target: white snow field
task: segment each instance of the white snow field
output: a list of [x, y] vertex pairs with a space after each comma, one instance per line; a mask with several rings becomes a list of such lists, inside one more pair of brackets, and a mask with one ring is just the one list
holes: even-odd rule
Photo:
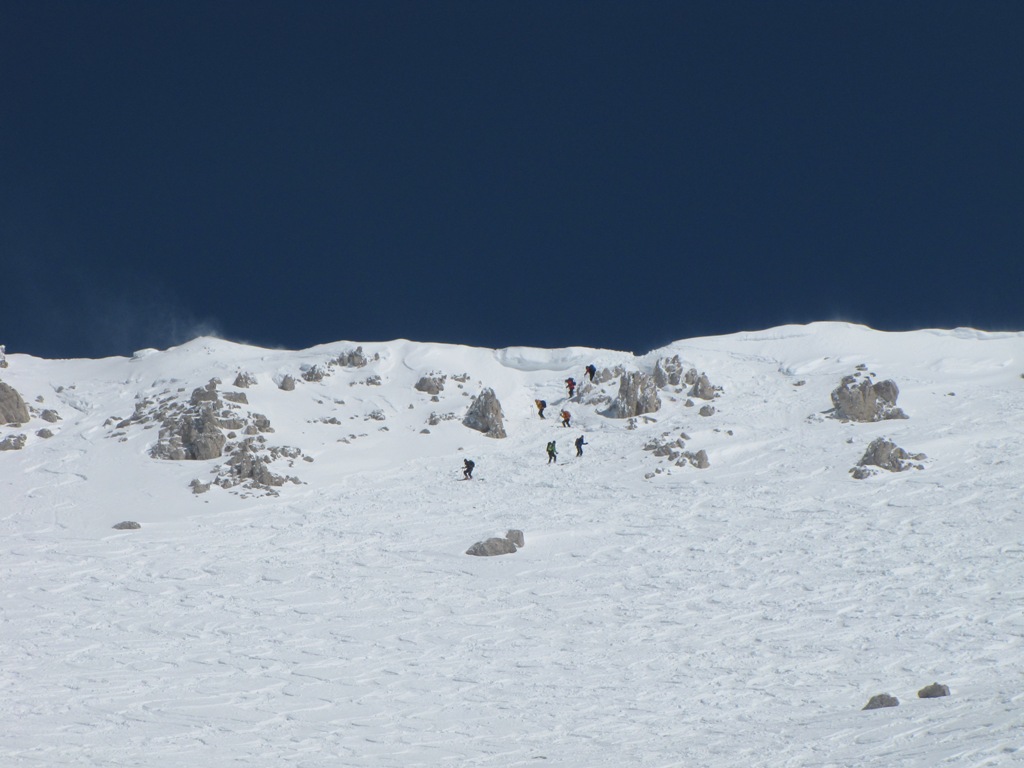
[[[299, 351], [268, 350], [204, 337], [172, 349], [99, 360], [48, 360], [12, 353], [0, 375], [34, 410], [29, 424], [0, 427], [0, 439], [25, 434], [25, 447], [0, 453], [2, 500], [0, 766], [382, 766], [701, 766], [997, 766], [1024, 763], [1024, 334], [963, 329], [886, 333], [840, 322], [675, 342], [645, 356], [599, 349], [483, 349], [402, 341], [362, 344], [366, 367], [334, 366], [320, 382], [300, 375], [357, 347], [346, 341]], [[216, 376], [219, 393], [245, 392], [239, 413], [267, 415], [266, 445], [300, 448], [305, 458], [277, 458], [270, 470], [296, 478], [271, 494], [238, 486], [193, 494], [190, 481], [210, 482], [227, 458], [178, 462], [149, 457], [160, 427], [152, 422], [122, 426], [141, 398], [185, 399]], [[676, 355], [722, 389], [717, 399], [687, 406], [687, 387], [663, 386], [659, 411], [631, 420], [602, 417], [594, 396], [618, 394], [618, 377], [601, 383], [570, 404], [573, 428], [559, 425], [566, 376], [583, 382], [585, 364], [651, 372], [657, 359]], [[907, 419], [856, 424], [829, 417], [831, 391], [854, 373], [895, 381]], [[855, 479], [849, 474], [873, 439], [884, 436], [921, 459], [922, 468]], [[503, 409], [507, 439], [493, 439], [460, 424], [473, 395], [493, 387]], [[680, 466], [644, 447], [686, 432], [686, 451], [706, 450], [710, 467]], [[513, 528], [524, 531], [525, 548], [497, 558], [467, 556], [468, 546]], [[413, 385], [431, 371], [448, 375], [437, 402]], [[949, 697], [919, 700], [917, 690], [935, 681], [950, 686]], [[898, 697], [899, 707], [861, 711], [878, 692]], [[231, 385], [240, 370], [257, 378], [245, 391]], [[460, 481], [465, 456], [477, 462], [473, 480]], [[546, 464], [545, 443], [559, 446], [558, 464]], [[285, 373], [298, 379], [293, 392], [277, 387]], [[585, 456], [576, 458], [572, 440], [586, 435]], [[537, 418], [536, 398], [549, 401], [548, 419]], [[141, 523], [138, 530], [113, 530], [124, 519]], [[428, 427], [430, 413], [456, 415]]]

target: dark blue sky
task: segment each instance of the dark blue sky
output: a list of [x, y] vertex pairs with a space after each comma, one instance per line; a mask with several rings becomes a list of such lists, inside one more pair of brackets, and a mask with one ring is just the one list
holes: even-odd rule
[[340, 339], [367, 341], [401, 337], [498, 347], [587, 345], [644, 351], [679, 338], [819, 320], [848, 320], [891, 330], [967, 325], [992, 330], [1024, 330], [1024, 2], [909, 1], [499, 2], [191, 2], [0, 0], [0, 340], [9, 350], [51, 357], [120, 355], [209, 333], [264, 345], [297, 348]]

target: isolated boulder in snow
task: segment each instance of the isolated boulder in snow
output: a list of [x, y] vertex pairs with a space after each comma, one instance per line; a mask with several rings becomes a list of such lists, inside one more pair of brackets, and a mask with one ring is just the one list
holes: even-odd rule
[[289, 375], [284, 375], [279, 384], [279, 389], [286, 391], [293, 391], [295, 388], [295, 381], [293, 377]]
[[439, 395], [444, 389], [445, 376], [430, 375], [421, 377], [419, 381], [414, 386], [415, 390], [431, 395]]
[[132, 521], [123, 521], [113, 526], [112, 525], [113, 529], [122, 530], [136, 530], [141, 528], [141, 526], [138, 522]]
[[871, 442], [856, 467], [850, 470], [855, 479], [865, 479], [875, 473], [867, 468], [876, 466], [891, 472], [900, 472], [912, 468], [923, 469], [922, 465], [912, 463], [928, 458], [923, 454], [910, 454], [887, 439], [880, 437]]
[[20, 450], [25, 446], [27, 439], [26, 435], [22, 434], [16, 435], [9, 435], [0, 442], [0, 451]]
[[0, 382], [0, 424], [23, 424], [30, 420], [29, 412], [25, 402], [17, 391], [5, 383]]
[[61, 419], [57, 411], [50, 409], [44, 409], [40, 414], [40, 418], [50, 423], [55, 423]]
[[629, 418], [648, 413], [657, 412], [661, 407], [661, 403], [658, 393], [658, 389], [654, 377], [643, 373], [634, 371], [622, 374], [617, 396], [606, 411], [602, 415], [611, 418]]
[[516, 529], [511, 529], [506, 533], [505, 538], [514, 544], [516, 547], [521, 548], [525, 546], [525, 538], [522, 530]]
[[50, 429], [44, 428], [37, 431], [36, 434], [38, 437], [46, 439], [53, 437], [54, 433]]
[[890, 707], [895, 707], [899, 705], [899, 702], [897, 698], [888, 694], [882, 694], [874, 695], [862, 709], [863, 710], [869, 710]]
[[933, 698], [946, 697], [950, 695], [950, 690], [948, 686], [936, 682], [919, 690], [917, 694], [918, 698]]
[[302, 376], [303, 380], [313, 383], [322, 381], [328, 374], [324, 369], [317, 365], [313, 365], [308, 367], [303, 371]]
[[907, 419], [907, 415], [901, 409], [896, 407], [896, 402], [899, 392], [897, 385], [891, 380], [874, 383], [869, 379], [863, 379], [858, 383], [856, 377], [848, 375], [830, 395], [834, 408], [833, 414], [835, 418], [844, 419], [857, 422], [874, 422], [891, 419]]
[[501, 538], [495, 537], [473, 544], [466, 552], [467, 555], [480, 556], [493, 556], [514, 553], [517, 551], [517, 546], [512, 541], [507, 538]]
[[487, 436], [500, 439], [507, 437], [503, 424], [503, 414], [501, 406], [493, 390], [486, 387], [473, 401], [469, 407], [462, 423], [470, 428], [483, 433]]
[[703, 417], [708, 417], [713, 416], [716, 412], [715, 407], [708, 404], [704, 404], [699, 410], [699, 415]]
[[232, 386], [240, 388], [247, 388], [257, 383], [257, 380], [255, 376], [248, 372], [242, 371], [237, 374]]

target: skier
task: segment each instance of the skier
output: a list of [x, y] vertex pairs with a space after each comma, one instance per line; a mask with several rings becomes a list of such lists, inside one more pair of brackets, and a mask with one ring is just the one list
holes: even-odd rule
[[538, 410], [539, 417], [543, 419], [544, 418], [544, 411], [547, 406], [546, 401], [542, 400], [535, 400], [535, 404]]
[[551, 462], [557, 463], [556, 442], [552, 441], [547, 444], [546, 450], [548, 455], [548, 464], [553, 463]]
[[472, 479], [472, 473], [475, 466], [474, 462], [468, 459], [464, 459], [464, 468], [463, 473], [466, 480]]
[[565, 380], [566, 387], [567, 387], [569, 399], [573, 397], [573, 396], [576, 385], [575, 379], [570, 377]]
[[566, 410], [562, 410], [560, 414], [562, 420], [562, 424], [565, 428], [570, 426], [570, 422], [571, 414]]
[[588, 364], [585, 369], [585, 373], [589, 376], [591, 382], [593, 382], [594, 375], [596, 374], [596, 367], [592, 364]]
[[577, 452], [577, 457], [583, 456], [582, 445], [589, 445], [584, 440], [584, 436], [580, 435], [575, 441], [575, 445]]

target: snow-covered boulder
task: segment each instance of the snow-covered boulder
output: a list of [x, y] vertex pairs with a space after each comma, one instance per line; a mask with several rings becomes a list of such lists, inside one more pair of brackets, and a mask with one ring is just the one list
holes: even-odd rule
[[855, 479], [864, 479], [876, 473], [869, 467], [877, 467], [892, 472], [901, 472], [912, 468], [923, 469], [923, 465], [911, 463], [926, 459], [925, 454], [911, 454], [885, 438], [880, 437], [871, 442], [856, 467], [850, 470]]
[[479, 556], [492, 556], [515, 553], [517, 549], [516, 545], [510, 539], [494, 537], [483, 541], [477, 542], [466, 551], [466, 555]]
[[888, 694], [882, 694], [874, 695], [862, 709], [863, 710], [869, 710], [890, 707], [895, 707], [899, 705], [899, 702], [897, 698]]
[[463, 425], [485, 434], [486, 436], [499, 439], [507, 437], [503, 424], [503, 412], [500, 404], [493, 390], [486, 387], [471, 403], [463, 420]]

